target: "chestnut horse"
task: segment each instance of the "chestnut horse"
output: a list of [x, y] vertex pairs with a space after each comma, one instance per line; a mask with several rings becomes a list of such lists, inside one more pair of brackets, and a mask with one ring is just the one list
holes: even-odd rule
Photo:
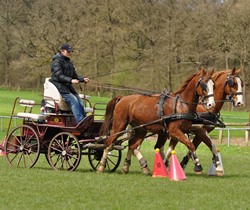
[[[235, 68], [232, 70], [226, 70], [217, 72], [213, 75], [214, 85], [214, 97], [216, 105], [212, 109], [210, 112], [206, 112], [204, 106], [200, 105], [197, 106], [197, 113], [204, 118], [211, 120], [215, 122], [219, 119], [219, 113], [225, 101], [231, 101], [234, 107], [240, 107], [243, 103], [243, 83], [240, 77], [240, 69], [236, 71]], [[192, 141], [196, 149], [202, 141], [209, 147], [209, 148], [213, 155], [213, 163], [216, 168], [216, 176], [223, 176], [223, 169], [218, 157], [216, 145], [212, 143], [212, 141], [208, 134], [210, 132], [216, 127], [212, 126], [208, 126], [204, 125], [198, 126], [198, 125], [191, 128], [190, 132], [196, 135]], [[176, 139], [172, 138], [170, 141], [169, 147], [166, 153], [164, 160], [167, 166], [167, 162], [170, 157], [172, 151], [175, 147], [178, 142]], [[184, 169], [191, 156], [190, 152], [183, 158], [181, 164]], [[228, 97], [230, 99], [225, 99]]]
[[[215, 105], [213, 93], [213, 86], [214, 84], [212, 78], [213, 70], [208, 73], [202, 67], [202, 70], [188, 77], [177, 92], [173, 94], [167, 94], [162, 102], [161, 97], [157, 95], [148, 96], [144, 95], [140, 95], [118, 96], [112, 99], [107, 105], [106, 110], [105, 119], [99, 135], [109, 135], [105, 142], [106, 146], [103, 153], [97, 172], [102, 172], [104, 171], [108, 154], [118, 137], [122, 135], [128, 125], [132, 126], [134, 134], [129, 140], [129, 148], [127, 157], [124, 164], [124, 167], [129, 166], [132, 153], [142, 142], [148, 131], [158, 135], [158, 139], [159, 139], [157, 147], [159, 148], [164, 146], [166, 139], [166, 133], [169, 136], [174, 138], [186, 145], [191, 152], [191, 156], [197, 166], [200, 164], [195, 152], [195, 148], [192, 142], [187, 138], [185, 134], [191, 126], [195, 111], [198, 103], [199, 97], [202, 97], [204, 102], [208, 108], [212, 108]], [[146, 160], [142, 157], [138, 158], [144, 173], [149, 173], [149, 171]], [[124, 174], [128, 172], [128, 170], [123, 170]]]

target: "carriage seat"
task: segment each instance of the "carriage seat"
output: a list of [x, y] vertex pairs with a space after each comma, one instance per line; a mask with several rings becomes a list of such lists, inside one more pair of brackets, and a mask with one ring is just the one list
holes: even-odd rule
[[33, 119], [31, 120], [39, 121], [43, 121], [47, 118], [45, 116], [41, 114], [27, 113], [23, 112], [19, 112], [18, 114], [17, 112], [17, 117], [24, 118]]
[[[45, 120], [47, 118], [42, 114], [38, 114], [27, 112], [18, 112], [17, 115], [17, 117], [29, 119], [36, 121], [40, 121], [41, 122]], [[20, 105], [25, 107], [28, 108], [32, 108], [36, 105], [37, 105], [35, 101], [33, 100], [20, 99], [19, 103]]]
[[[44, 93], [45, 107], [55, 109], [57, 104], [59, 110], [66, 111], [71, 111], [70, 107], [65, 101], [54, 84], [49, 81], [50, 79], [51, 78], [47, 78], [45, 79], [44, 88]], [[93, 112], [93, 108], [89, 107], [85, 107], [85, 112], [87, 113], [91, 113]], [[80, 98], [83, 99], [89, 99], [89, 96], [83, 95], [84, 94], [79, 94]]]

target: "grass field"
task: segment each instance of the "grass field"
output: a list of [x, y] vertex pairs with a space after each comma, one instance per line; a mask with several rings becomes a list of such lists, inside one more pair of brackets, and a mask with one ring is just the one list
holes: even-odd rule
[[[202, 143], [197, 152], [198, 156], [201, 161], [204, 171], [203, 175], [196, 175], [193, 171], [193, 164], [190, 162], [185, 170], [187, 180], [178, 182], [172, 181], [167, 178], [154, 178], [142, 174], [137, 160], [133, 157], [130, 173], [126, 175], [121, 174], [122, 162], [117, 170], [111, 174], [107, 173], [99, 174], [92, 170], [86, 156], [83, 157], [79, 166], [75, 172], [60, 172], [52, 170], [42, 153], [34, 168], [30, 169], [14, 168], [9, 166], [4, 156], [0, 156], [0, 171], [1, 175], [0, 184], [0, 199], [1, 197], [0, 209], [29, 209], [80, 209], [135, 210], [141, 209], [146, 210], [159, 209], [182, 210], [233, 209], [249, 209], [249, 196], [250, 190], [249, 186], [250, 176], [249, 157], [250, 151], [250, 147], [219, 145], [221, 152], [225, 175], [222, 177], [207, 176], [207, 173], [212, 163], [211, 158], [211, 153], [205, 145]], [[41, 98], [41, 94], [34, 92], [20, 92], [0, 90], [0, 116], [8, 116], [11, 112], [15, 97], [19, 96], [26, 99], [32, 99], [39, 103]], [[142, 146], [142, 151], [147, 160], [150, 168], [152, 171], [154, 162], [155, 152], [153, 148], [155, 142], [147, 139]], [[221, 112], [225, 122], [240, 122], [248, 120], [248, 112]], [[182, 144], [178, 144], [176, 148], [176, 153], [179, 160], [181, 160], [187, 150]], [[94, 101], [103, 102], [109, 101], [107, 98], [91, 97]], [[0, 132], [1, 140], [4, 136], [4, 132]], [[125, 152], [124, 150], [122, 161], [124, 160]], [[215, 139], [217, 134], [215, 132], [214, 137]], [[243, 135], [240, 132], [236, 135]], [[37, 109], [39, 113], [39, 106]]]
[[[132, 160], [132, 164], [130, 173], [126, 175], [121, 174], [120, 170], [123, 164], [112, 174], [107, 173], [99, 174], [91, 170], [87, 157], [84, 156], [77, 170], [73, 172], [60, 172], [52, 170], [42, 154], [35, 167], [30, 169], [11, 168], [6, 162], [5, 157], [0, 157], [1, 188], [0, 189], [1, 204], [0, 209], [17, 209], [21, 210], [34, 209], [74, 209], [135, 210], [142, 209], [146, 210], [159, 209], [184, 210], [233, 209], [249, 209], [249, 196], [250, 190], [249, 186], [250, 176], [249, 157], [250, 151], [250, 147], [241, 147], [233, 146], [229, 147], [221, 145], [221, 152], [225, 175], [221, 177], [208, 176], [206, 175], [211, 165], [211, 155], [206, 146], [202, 145], [199, 149], [198, 154], [204, 169], [204, 175], [196, 175], [193, 171], [193, 164], [190, 162], [185, 170], [187, 180], [178, 182], [169, 180], [168, 178], [155, 178], [142, 174], [138, 163], [134, 157]], [[153, 170], [153, 165], [155, 153], [153, 149], [154, 142], [146, 141], [141, 148], [145, 156], [148, 160], [149, 167]], [[180, 160], [187, 150], [180, 143], [176, 149], [177, 157]]]

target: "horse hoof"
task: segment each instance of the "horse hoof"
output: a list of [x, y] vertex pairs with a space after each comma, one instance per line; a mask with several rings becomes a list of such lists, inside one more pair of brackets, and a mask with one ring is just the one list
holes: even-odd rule
[[223, 176], [224, 175], [224, 171], [216, 171], [216, 176]]
[[101, 167], [101, 166], [95, 170], [97, 171], [95, 172], [99, 173], [103, 173], [104, 171], [104, 167]]
[[194, 172], [198, 175], [202, 174], [203, 173], [203, 169], [201, 165], [195, 165], [194, 170]]
[[203, 171], [195, 171], [195, 174], [199, 175], [203, 174]]
[[147, 167], [142, 169], [143, 174], [148, 175], [150, 175], [150, 169]]
[[224, 171], [222, 166], [219, 164], [218, 166], [217, 164], [216, 171], [216, 176], [223, 176], [224, 175]]
[[121, 174], [128, 174], [129, 171], [127, 169], [123, 168], [122, 168], [121, 172], [123, 173]]

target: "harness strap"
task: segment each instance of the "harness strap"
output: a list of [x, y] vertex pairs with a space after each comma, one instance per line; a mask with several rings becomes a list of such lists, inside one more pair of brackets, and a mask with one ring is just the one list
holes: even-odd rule
[[[169, 96], [169, 92], [165, 91], [163, 91], [165, 92], [160, 95], [160, 99], [158, 103], [158, 114], [161, 119], [164, 115], [164, 108], [163, 108], [167, 97]], [[168, 134], [168, 132], [166, 128], [167, 124], [164, 120], [162, 120], [163, 126], [163, 131], [167, 136]]]
[[165, 100], [169, 94], [168, 91], [165, 95], [165, 93], [163, 93], [160, 95], [160, 99], [158, 103], [158, 114], [160, 118], [163, 116], [164, 116], [164, 111], [163, 107], [165, 103]]

